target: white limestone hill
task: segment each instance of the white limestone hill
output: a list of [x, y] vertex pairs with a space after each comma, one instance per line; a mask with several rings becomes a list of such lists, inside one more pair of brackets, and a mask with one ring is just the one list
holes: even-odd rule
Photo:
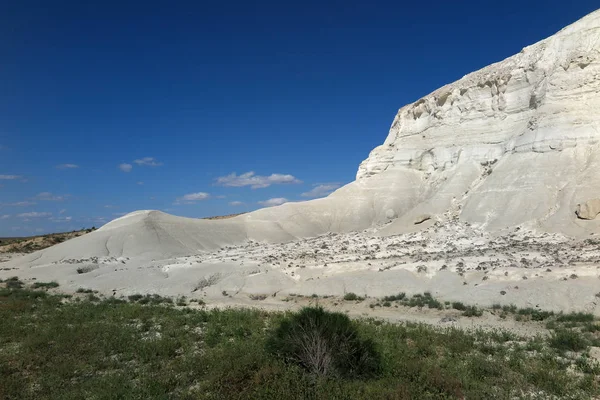
[[[585, 17], [554, 35], [522, 50], [519, 54], [470, 74], [400, 109], [395, 117], [384, 145], [376, 147], [359, 167], [356, 180], [322, 199], [285, 204], [222, 220], [205, 220], [177, 217], [157, 211], [138, 211], [112, 221], [94, 232], [16, 260], [12, 265], [30, 271], [51, 266], [74, 285], [86, 282], [69, 265], [73, 264], [106, 287], [117, 281], [139, 287], [142, 281], [155, 288], [168, 283], [152, 283], [155, 277], [173, 276], [167, 261], [191, 255], [216, 254], [230, 247], [262, 243], [266, 246], [336, 233], [346, 236], [369, 229], [369, 237], [390, 237], [424, 232], [430, 240], [436, 240], [440, 226], [456, 226], [469, 231], [473, 238], [491, 233], [500, 236], [517, 229], [562, 237], [583, 238], [600, 231], [600, 176], [600, 10]], [[272, 282], [261, 281], [264, 287], [276, 292], [303, 283], [302, 276], [279, 272]], [[116, 263], [121, 263], [131, 270], [163, 260], [158, 273], [117, 274]], [[246, 289], [251, 286], [242, 272], [241, 254], [219, 272], [234, 270]], [[177, 284], [208, 273], [187, 268]], [[274, 265], [266, 261], [247, 261], [246, 266]], [[580, 287], [577, 296], [588, 295]], [[353, 264], [347, 271], [361, 269]], [[444, 240], [453, 241], [452, 235], [446, 235]], [[349, 251], [344, 245], [339, 251]]]

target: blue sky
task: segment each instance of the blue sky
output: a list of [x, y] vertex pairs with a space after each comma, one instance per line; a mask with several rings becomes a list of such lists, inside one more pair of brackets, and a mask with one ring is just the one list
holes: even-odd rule
[[17, 236], [98, 226], [126, 212], [142, 209], [157, 209], [184, 216], [200, 217], [249, 211], [262, 206], [317, 197], [353, 180], [359, 163], [384, 140], [397, 109], [470, 72], [519, 52], [521, 48], [544, 38], [595, 9], [598, 1], [580, 1], [568, 4], [563, 1], [448, 2], [318, 1], [141, 2], [123, 1], [24, 1], [0, 3], [0, 236]]

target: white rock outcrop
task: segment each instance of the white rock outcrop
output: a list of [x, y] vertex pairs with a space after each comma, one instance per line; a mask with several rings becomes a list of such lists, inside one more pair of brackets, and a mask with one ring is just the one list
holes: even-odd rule
[[385, 143], [374, 149], [358, 169], [357, 180], [361, 182], [396, 169], [419, 176], [418, 205], [396, 224], [401, 226], [414, 216], [425, 212], [438, 213], [453, 210], [455, 215], [469, 222], [482, 224], [491, 230], [529, 222], [538, 228], [575, 234], [599, 227], [580, 225], [573, 216], [577, 204], [600, 195], [600, 12], [596, 11], [547, 39], [525, 48], [519, 54], [470, 74], [398, 110]]
[[578, 205], [576, 210], [576, 214], [580, 219], [591, 220], [596, 218], [600, 213], [600, 199], [592, 199]]

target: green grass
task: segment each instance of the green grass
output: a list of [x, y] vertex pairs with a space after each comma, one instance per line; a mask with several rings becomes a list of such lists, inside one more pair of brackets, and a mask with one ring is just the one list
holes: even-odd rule
[[51, 282], [37, 282], [33, 283], [32, 287], [33, 289], [42, 288], [55, 288], [59, 287], [59, 284], [57, 282], [53, 281]]
[[[142, 296], [133, 301], [114, 299], [88, 301], [85, 296], [75, 296], [79, 301], [65, 301], [64, 296], [43, 290], [0, 287], [0, 399], [361, 399], [483, 399], [524, 398], [534, 393], [540, 398], [589, 399], [600, 395], [597, 377], [599, 367], [582, 352], [580, 356], [564, 359], [564, 350], [583, 349], [579, 339], [561, 331], [548, 338], [525, 339], [508, 332], [463, 331], [453, 328], [442, 329], [420, 324], [392, 324], [374, 320], [349, 321], [361, 340], [370, 341], [379, 356], [379, 367], [375, 375], [358, 379], [338, 377], [320, 377], [306, 371], [303, 367], [275, 356], [267, 348], [268, 337], [286, 320], [297, 313], [271, 313], [247, 309], [208, 310], [176, 307], [153, 296]], [[577, 375], [566, 371], [571, 366], [577, 369]], [[427, 295], [420, 295], [424, 304], [428, 304]]]
[[550, 346], [556, 349], [564, 351], [581, 351], [587, 348], [589, 343], [584, 336], [577, 332], [572, 330], [564, 329], [557, 329], [552, 335], [550, 339]]

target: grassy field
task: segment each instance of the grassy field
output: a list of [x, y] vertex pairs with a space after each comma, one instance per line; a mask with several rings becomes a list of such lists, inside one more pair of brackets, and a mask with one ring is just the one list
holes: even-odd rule
[[600, 396], [600, 366], [587, 356], [588, 346], [594, 343], [600, 325], [589, 314], [549, 315], [539, 316], [527, 311], [507, 310], [507, 318], [527, 318], [543, 321], [554, 333], [547, 337], [521, 338], [507, 332], [462, 331], [450, 328], [443, 330], [420, 324], [390, 324], [374, 320], [352, 321], [361, 338], [372, 341], [379, 356], [379, 370], [373, 377], [357, 379], [317, 376], [270, 353], [266, 345], [273, 332], [290, 314], [270, 313], [247, 309], [207, 310], [184, 299], [166, 299], [156, 296], [133, 296], [129, 299], [102, 299], [87, 289], [72, 296], [60, 294], [55, 284], [38, 282], [35, 289], [14, 278], [0, 283], [0, 399], [370, 399], [489, 399], [532, 398], [588, 399]]

